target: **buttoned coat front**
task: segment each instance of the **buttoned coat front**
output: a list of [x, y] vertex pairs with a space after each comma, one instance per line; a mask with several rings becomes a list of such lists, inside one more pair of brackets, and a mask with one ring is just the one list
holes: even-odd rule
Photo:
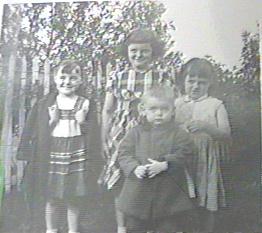
[[[120, 145], [119, 150], [119, 163], [126, 177], [123, 187], [119, 197], [119, 209], [127, 215], [142, 219], [156, 219], [171, 216], [182, 211], [185, 211], [193, 208], [192, 202], [189, 198], [185, 174], [185, 169], [190, 163], [192, 155], [192, 144], [185, 132], [177, 127], [172, 121], [160, 127], [152, 127], [147, 123], [138, 126], [130, 130]], [[144, 165], [149, 163], [148, 158], [160, 161], [168, 161], [168, 170], [157, 175], [153, 178], [138, 179], [134, 173], [135, 168], [140, 165]]]

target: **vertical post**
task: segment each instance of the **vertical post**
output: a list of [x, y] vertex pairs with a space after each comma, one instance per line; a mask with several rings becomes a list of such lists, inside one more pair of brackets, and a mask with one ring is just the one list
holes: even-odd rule
[[106, 73], [105, 78], [105, 82], [107, 82], [107, 80], [112, 71], [112, 65], [109, 61], [106, 66]]
[[92, 83], [93, 77], [93, 65], [92, 61], [88, 61], [87, 64], [87, 72], [89, 75], [88, 74], [87, 82], [88, 84]]
[[34, 105], [37, 100], [39, 90], [38, 86], [39, 88], [39, 61], [38, 57], [34, 57], [36, 58], [33, 58], [32, 65], [32, 81], [31, 86], [32, 84], [31, 88], [32, 92], [31, 107]]
[[92, 61], [92, 84], [96, 89], [96, 82], [97, 84], [96, 77], [96, 72], [97, 74], [96, 69], [96, 65], [95, 61]]
[[35, 57], [32, 62], [32, 85], [35, 85], [39, 79], [39, 61], [38, 57]]
[[102, 64], [100, 60], [97, 62], [97, 75], [96, 82], [97, 80], [96, 84], [97, 90], [101, 90], [102, 86], [102, 79], [103, 79], [102, 75], [103, 73], [102, 68]]
[[[262, 51], [262, 20], [259, 20], [258, 24], [259, 36], [259, 46], [260, 62], [260, 93], [262, 93], [262, 76], [261, 72], [262, 66], [262, 61], [261, 57]], [[260, 192], [260, 212], [261, 214], [262, 212], [262, 196]], [[259, 109], [262, 109], [262, 94], [260, 94], [260, 100], [261, 108]], [[262, 171], [262, 160], [260, 157], [260, 171]], [[260, 218], [259, 220], [261, 225], [262, 225], [262, 216], [260, 213]], [[262, 181], [262, 176], [260, 176], [260, 185]], [[261, 144], [259, 145], [262, 145], [262, 136], [261, 139]], [[261, 115], [261, 123], [262, 121], [262, 113]], [[262, 190], [260, 187], [260, 191]]]
[[[27, 69], [27, 62], [25, 57], [22, 58], [21, 78], [21, 82], [19, 100], [19, 134], [18, 136], [19, 140], [20, 140], [23, 128], [24, 128], [25, 122], [26, 111], [25, 107], [25, 103], [26, 93], [25, 94], [26, 89], [26, 85]], [[24, 169], [25, 163], [24, 161], [17, 161], [17, 188], [19, 189], [21, 184], [24, 173]]]
[[3, 9], [4, 7], [2, 1], [0, 4], [0, 38], [3, 38], [1, 37], [2, 29], [2, 25], [3, 13]]
[[13, 149], [12, 136], [12, 123], [13, 125], [12, 118], [13, 103], [14, 83], [15, 69], [16, 63], [16, 59], [14, 55], [12, 54], [9, 59], [8, 74], [7, 80], [5, 101], [3, 126], [1, 138], [1, 157], [3, 158], [5, 171], [5, 188], [6, 192], [10, 192], [11, 188], [11, 177]]
[[103, 76], [102, 64], [100, 60], [98, 62], [97, 60], [97, 65], [96, 69], [97, 67], [96, 78], [96, 84], [97, 100], [97, 104], [96, 102], [97, 110], [97, 120], [99, 126], [101, 123], [101, 110], [102, 106], [101, 105], [101, 98], [102, 82], [102, 74]]
[[50, 63], [49, 59], [46, 59], [44, 65], [44, 95], [48, 94], [50, 91]]

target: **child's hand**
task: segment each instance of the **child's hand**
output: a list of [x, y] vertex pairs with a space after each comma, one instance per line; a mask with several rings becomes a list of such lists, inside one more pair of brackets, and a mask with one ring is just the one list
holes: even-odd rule
[[58, 121], [59, 119], [59, 111], [57, 105], [52, 105], [54, 106], [48, 107], [48, 111], [50, 120], [49, 119], [49, 124], [51, 124]]
[[152, 178], [159, 174], [160, 173], [167, 170], [168, 168], [168, 163], [166, 161], [160, 162], [156, 160], [150, 159], [149, 157], [148, 161], [152, 164], [148, 164], [146, 165], [148, 178]]
[[82, 109], [78, 111], [75, 113], [75, 118], [79, 124], [81, 124], [85, 121], [86, 117], [88, 111], [84, 109]]
[[89, 110], [89, 108], [88, 104], [84, 105], [83, 106], [83, 107], [75, 113], [75, 118], [79, 124], [85, 123], [83, 122], [86, 120], [86, 116]]
[[142, 179], [146, 177], [147, 175], [147, 170], [146, 166], [140, 165], [139, 167], [138, 165], [134, 171], [134, 173], [138, 179]]
[[208, 126], [208, 124], [206, 122], [197, 120], [198, 121], [193, 121], [195, 120], [188, 122], [185, 124], [186, 128], [190, 133], [194, 133], [198, 131], [202, 131], [202, 132], [206, 131], [206, 130]]

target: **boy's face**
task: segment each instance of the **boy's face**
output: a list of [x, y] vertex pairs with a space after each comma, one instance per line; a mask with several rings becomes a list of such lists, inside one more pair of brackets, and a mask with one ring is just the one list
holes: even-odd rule
[[143, 105], [144, 111], [144, 113], [148, 122], [156, 126], [158, 126], [170, 121], [171, 120], [174, 113], [174, 106], [172, 103], [165, 101], [163, 101], [153, 97], [150, 97], [145, 100]]
[[142, 69], [146, 69], [151, 62], [152, 60], [152, 48], [150, 44], [148, 43], [146, 43], [136, 44], [133, 43], [128, 46], [128, 55], [129, 61], [131, 64], [133, 68]]
[[70, 74], [68, 73], [64, 73], [63, 74], [62, 69], [59, 69], [54, 79], [55, 84], [58, 91], [61, 94], [68, 96], [75, 94], [75, 93], [78, 89], [82, 83], [82, 78], [80, 72], [76, 72], [78, 71], [76, 69], [80, 70], [80, 67], [76, 67]]
[[185, 92], [189, 97], [193, 99], [197, 99], [207, 94], [208, 94], [208, 90], [210, 86], [210, 81], [206, 78], [201, 77], [197, 76], [191, 76], [187, 75], [185, 79]]

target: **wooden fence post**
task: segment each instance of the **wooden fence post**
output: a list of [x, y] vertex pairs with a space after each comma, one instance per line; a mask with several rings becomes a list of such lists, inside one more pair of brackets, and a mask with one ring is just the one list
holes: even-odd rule
[[106, 66], [106, 70], [105, 81], [106, 84], [107, 80], [113, 69], [112, 70], [112, 65], [109, 61]]
[[[19, 140], [20, 140], [23, 128], [24, 128], [26, 117], [25, 100], [26, 92], [25, 94], [26, 88], [27, 69], [27, 62], [25, 57], [22, 57], [22, 61], [21, 76], [21, 82], [19, 98], [19, 134], [18, 136]], [[17, 161], [17, 187], [19, 190], [24, 174], [24, 170], [25, 162], [23, 161]], [[16, 147], [16, 151], [17, 153], [17, 149]]]
[[102, 74], [103, 76], [102, 64], [100, 60], [98, 61], [97, 62], [97, 73], [96, 84], [96, 88], [97, 90], [101, 90], [102, 88], [102, 82], [103, 78]]
[[50, 63], [49, 59], [46, 59], [44, 65], [44, 86], [43, 84], [44, 88], [44, 95], [48, 94], [50, 91], [50, 77], [51, 79], [50, 74]]
[[33, 58], [32, 65], [32, 81], [31, 86], [32, 84], [31, 88], [32, 92], [31, 104], [31, 108], [34, 105], [37, 100], [39, 88], [39, 61], [38, 57], [34, 57], [36, 58]]
[[3, 125], [1, 139], [1, 155], [3, 159], [4, 163], [5, 173], [5, 190], [6, 192], [10, 192], [11, 188], [11, 173], [12, 169], [13, 149], [13, 144], [12, 139], [13, 141], [12, 126], [13, 122], [12, 121], [13, 104], [14, 84], [15, 69], [16, 63], [16, 59], [14, 55], [12, 54], [9, 59], [8, 74], [7, 81], [6, 79], [7, 85], [6, 94], [5, 98], [4, 115]]

